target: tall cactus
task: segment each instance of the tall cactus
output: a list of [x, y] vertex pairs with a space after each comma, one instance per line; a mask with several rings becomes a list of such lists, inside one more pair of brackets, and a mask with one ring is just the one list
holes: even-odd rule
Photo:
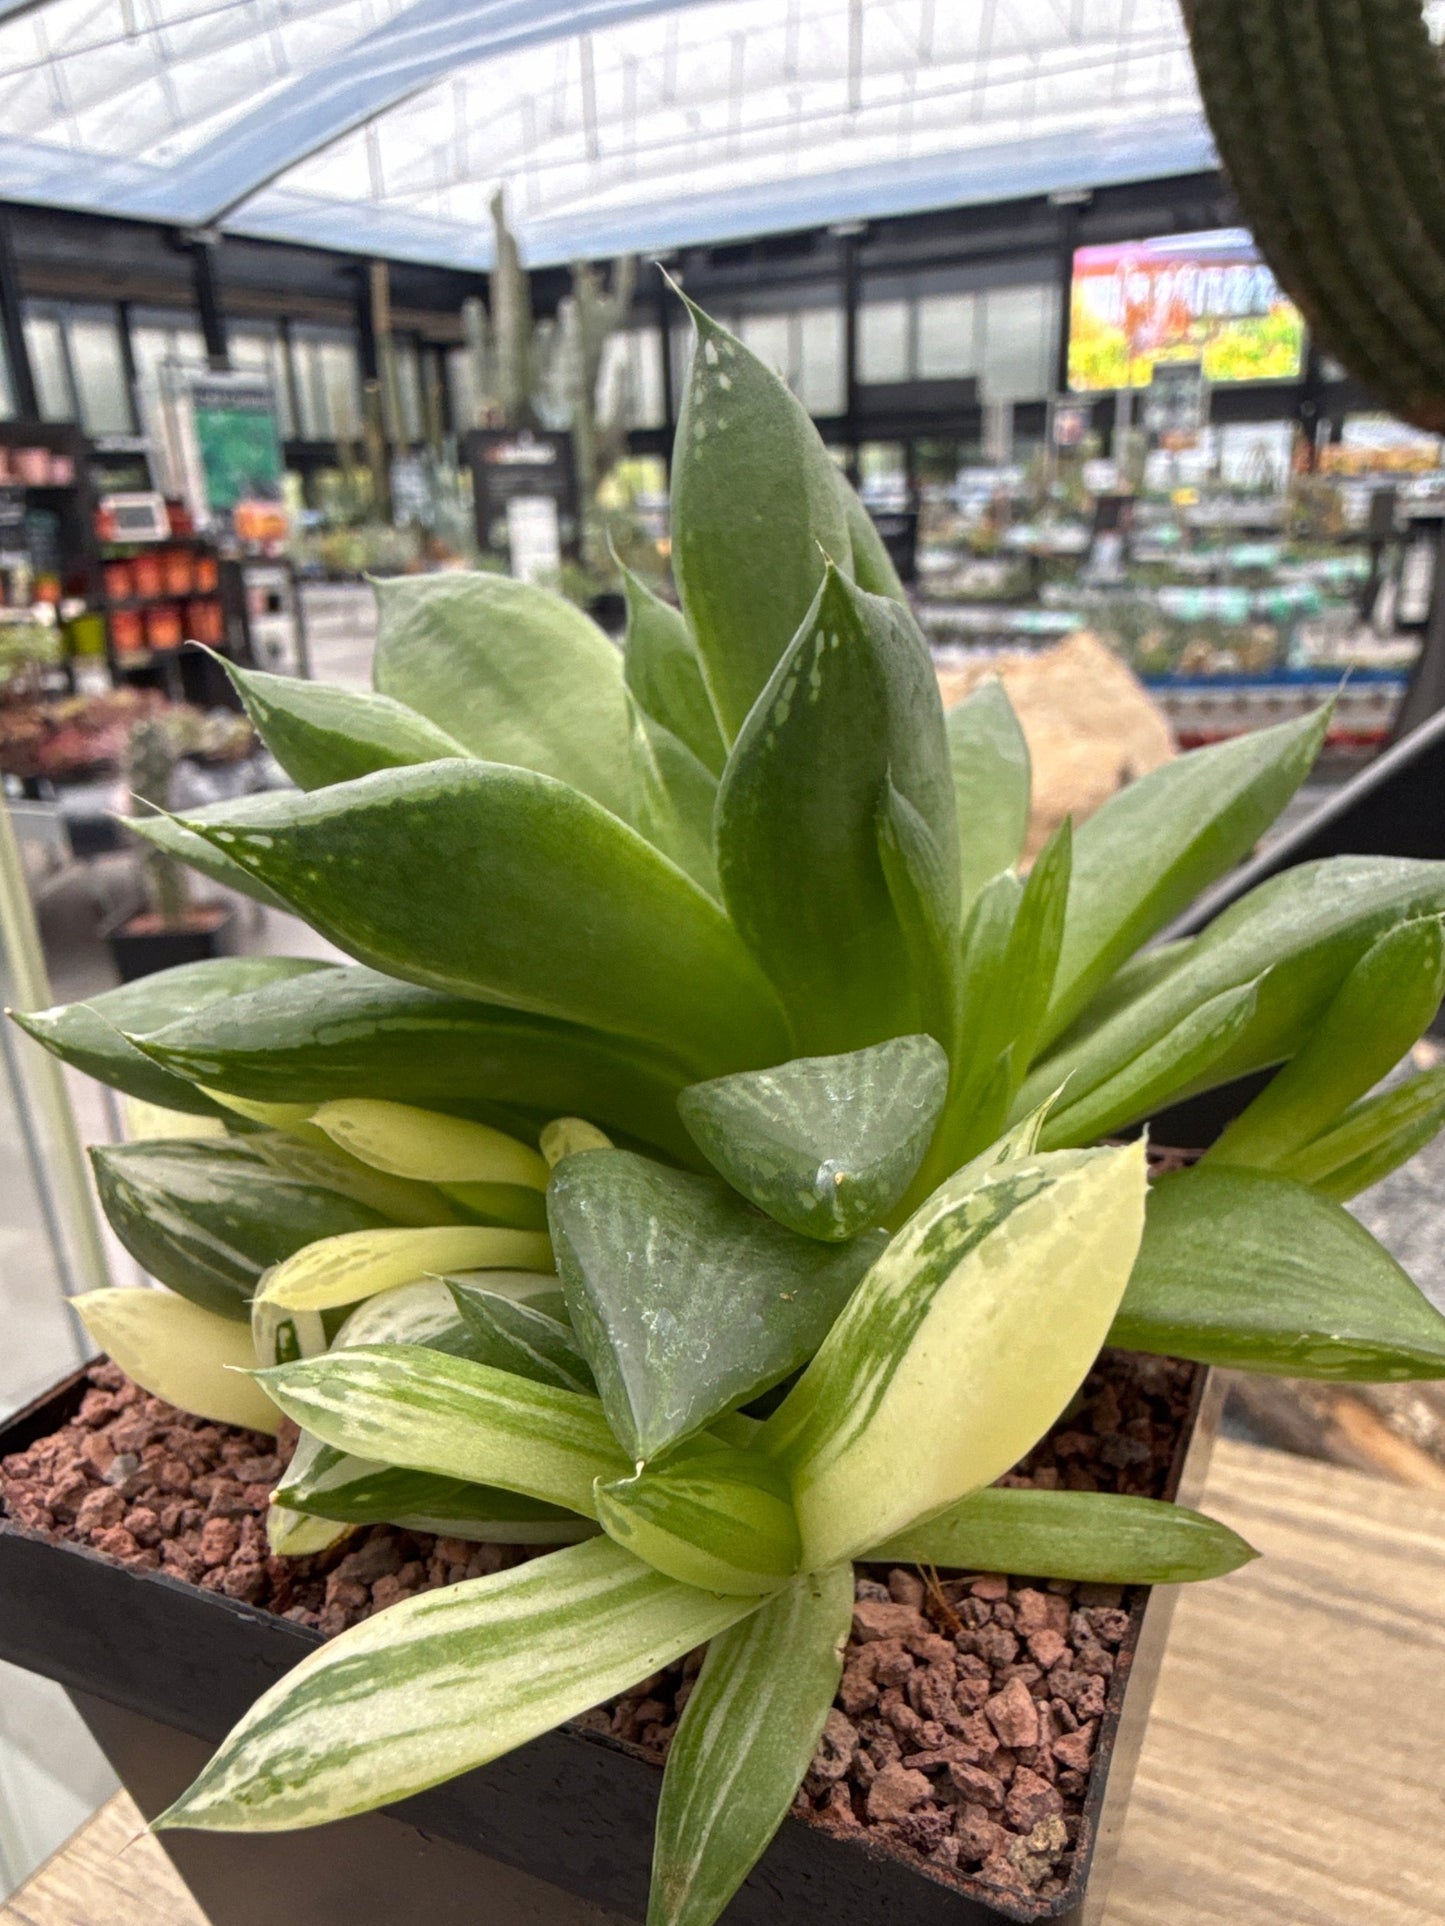
[[1445, 431], [1445, 72], [1427, 31], [1420, 0], [1183, 0], [1203, 102], [1226, 170], [1266, 259], [1325, 347], [1396, 412], [1429, 431]]
[[[132, 798], [162, 810], [172, 807], [171, 789], [177, 757], [174, 736], [163, 715], [141, 717], [131, 728], [127, 744], [126, 771]], [[186, 872], [179, 862], [148, 842], [143, 846], [142, 873], [149, 907], [168, 929], [183, 924], [189, 905], [189, 890]]]
[[513, 428], [536, 425], [533, 404], [534, 378], [534, 330], [529, 277], [521, 261], [518, 245], [507, 223], [504, 192], [499, 188], [492, 196], [490, 205], [495, 241], [494, 264], [488, 277], [494, 350], [493, 371], [497, 400], [505, 426]]

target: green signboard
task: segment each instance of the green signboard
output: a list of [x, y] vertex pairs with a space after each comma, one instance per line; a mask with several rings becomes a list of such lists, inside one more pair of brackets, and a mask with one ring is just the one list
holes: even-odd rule
[[225, 514], [244, 501], [281, 501], [283, 490], [283, 460], [269, 385], [252, 377], [195, 377], [189, 386], [195, 437], [210, 512]]

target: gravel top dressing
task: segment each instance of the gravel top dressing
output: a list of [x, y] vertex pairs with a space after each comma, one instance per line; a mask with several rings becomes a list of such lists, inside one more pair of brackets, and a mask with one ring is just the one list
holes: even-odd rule
[[[1048, 1900], [1067, 1880], [1095, 1739], [1132, 1597], [1125, 1589], [1029, 1579], [860, 1566], [854, 1620], [838, 1695], [794, 1811], [812, 1824], [887, 1848], [940, 1874], [961, 1873], [1010, 1898]], [[269, 1555], [263, 1523], [271, 1488], [283, 1469], [288, 1443], [194, 1419], [145, 1394], [110, 1364], [98, 1363], [77, 1416], [59, 1431], [0, 1463], [0, 1505], [17, 1524], [139, 1567], [165, 1573], [333, 1635], [406, 1596], [520, 1563], [535, 1552], [377, 1526], [363, 1528], [327, 1554], [293, 1560]], [[1106, 1351], [1070, 1411], [1005, 1483], [1157, 1496], [1162, 1492], [1193, 1382], [1193, 1365]], [[662, 1761], [702, 1657], [699, 1651], [581, 1719]]]

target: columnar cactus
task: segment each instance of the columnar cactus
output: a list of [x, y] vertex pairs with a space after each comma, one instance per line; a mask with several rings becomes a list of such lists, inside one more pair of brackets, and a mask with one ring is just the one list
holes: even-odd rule
[[1396, 412], [1431, 432], [1445, 430], [1445, 78], [1418, 0], [1186, 0], [1185, 10], [1201, 94], [1224, 165], [1266, 258], [1324, 346]]

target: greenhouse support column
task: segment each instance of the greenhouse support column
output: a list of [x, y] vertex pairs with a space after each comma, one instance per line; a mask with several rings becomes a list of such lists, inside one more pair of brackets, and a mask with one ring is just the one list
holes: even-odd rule
[[377, 292], [383, 295], [384, 318], [389, 326], [389, 289], [379, 287], [375, 267], [385, 264], [368, 263], [357, 265], [356, 327], [361, 386], [363, 444], [372, 478], [375, 514], [385, 522], [391, 519], [390, 482], [382, 392], [380, 347], [378, 333], [382, 318], [378, 313]]
[[1055, 348], [1053, 390], [1057, 395], [1069, 392], [1069, 354], [1074, 257], [1077, 248], [1081, 208], [1092, 198], [1088, 193], [1070, 192], [1050, 197], [1059, 214], [1059, 234], [1057, 260], [1057, 281], [1059, 301], [1059, 317]]
[[191, 255], [193, 292], [208, 359], [212, 369], [219, 372], [229, 371], [230, 361], [226, 322], [220, 300], [216, 261], [219, 243], [215, 235], [204, 233], [188, 235], [186, 244]]
[[859, 379], [858, 318], [860, 291], [860, 273], [858, 251], [860, 228], [854, 224], [839, 231], [843, 323], [844, 413], [847, 426], [847, 467], [849, 479], [856, 487], [858, 479], [858, 456], [857, 423]]
[[655, 297], [656, 322], [660, 339], [661, 371], [661, 393], [665, 447], [663, 458], [665, 467], [670, 467], [671, 454], [676, 428], [676, 400], [672, 359], [671, 304], [673, 299], [664, 274], [660, 270], [656, 276]]
[[0, 206], [0, 318], [14, 404], [19, 418], [29, 420], [39, 419], [37, 393], [23, 326], [23, 295], [10, 226], [9, 210]]

